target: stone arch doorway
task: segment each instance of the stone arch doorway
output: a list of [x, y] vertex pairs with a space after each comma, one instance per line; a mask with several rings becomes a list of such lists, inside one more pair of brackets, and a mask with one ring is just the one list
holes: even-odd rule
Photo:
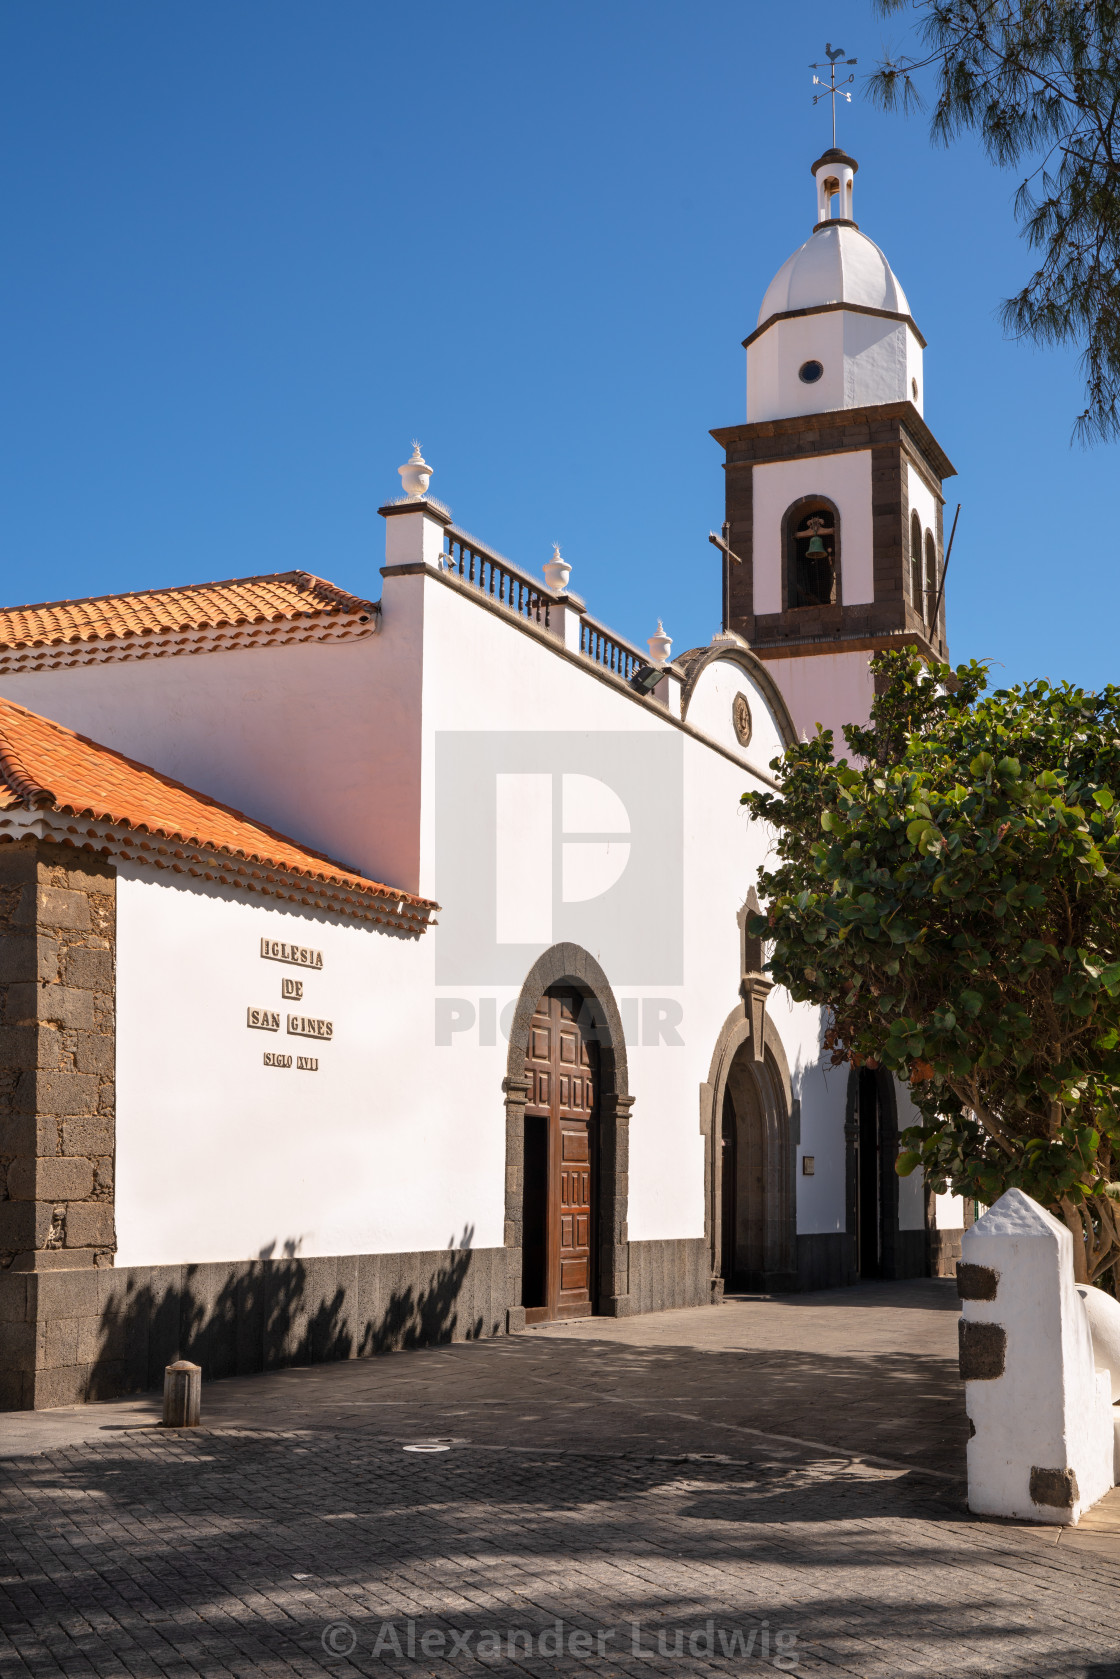
[[793, 1167], [796, 1142], [794, 1131], [795, 1112], [784, 1053], [773, 1026], [760, 1014], [761, 1044], [753, 1042], [751, 1021], [738, 1009], [723, 1027], [708, 1083], [702, 1088], [707, 1135], [711, 1140], [708, 1207], [714, 1290], [790, 1290], [797, 1287], [796, 1226]]
[[618, 1008], [605, 974], [588, 952], [575, 945], [559, 945], [544, 953], [526, 978], [514, 1013], [504, 1087], [506, 1100], [506, 1220], [508, 1322], [511, 1331], [529, 1322], [589, 1314], [628, 1315], [630, 1308], [627, 1203], [629, 1092], [624, 1034]]

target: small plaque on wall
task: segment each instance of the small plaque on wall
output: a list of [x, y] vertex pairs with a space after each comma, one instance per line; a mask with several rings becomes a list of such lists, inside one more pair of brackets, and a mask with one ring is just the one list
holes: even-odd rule
[[280, 1025], [280, 1016], [278, 1012], [263, 1008], [255, 1008], [250, 1006], [247, 1010], [247, 1027], [275, 1032], [279, 1031]]

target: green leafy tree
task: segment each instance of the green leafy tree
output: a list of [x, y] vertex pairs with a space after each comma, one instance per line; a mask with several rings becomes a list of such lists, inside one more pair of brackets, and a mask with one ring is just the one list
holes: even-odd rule
[[1040, 265], [1023, 289], [1003, 304], [1003, 321], [1012, 335], [1045, 344], [1071, 344], [1081, 347], [1087, 403], [1074, 428], [1082, 441], [1120, 436], [1120, 5], [1114, 0], [875, 0], [880, 13], [913, 12], [923, 50], [915, 56], [886, 57], [870, 81], [871, 94], [886, 108], [924, 104], [919, 84], [924, 70], [934, 73], [937, 91], [931, 125], [933, 138], [947, 144], [964, 131], [977, 131], [990, 157], [1000, 166], [1030, 165], [1016, 197], [1016, 214], [1030, 246], [1041, 253]]
[[1120, 915], [1120, 687], [1093, 694], [1043, 681], [990, 693], [983, 665], [924, 667], [915, 654], [900, 650], [872, 659], [877, 691], [870, 726], [843, 730], [853, 759], [834, 763], [831, 731], [791, 747], [776, 763], [781, 792], [744, 794], [743, 803], [775, 832], [776, 857], [758, 886], [766, 908], [749, 930], [771, 942], [770, 972], [797, 999], [829, 1007], [826, 1043], [834, 1064], [884, 1066], [908, 1083], [922, 1122], [902, 1134], [901, 1175], [921, 1166], [931, 1187], [990, 1202], [1017, 1185], [1063, 1218], [1073, 1234], [1078, 1279], [1098, 1278], [1120, 1253]]

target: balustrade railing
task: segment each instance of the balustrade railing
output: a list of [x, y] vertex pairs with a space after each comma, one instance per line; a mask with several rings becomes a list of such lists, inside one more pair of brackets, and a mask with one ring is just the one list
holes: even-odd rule
[[473, 538], [453, 527], [445, 529], [442, 560], [443, 568], [469, 583], [519, 616], [549, 628], [552, 597], [538, 582], [511, 563], [490, 552]]
[[[445, 529], [441, 563], [444, 569], [485, 594], [518, 616], [559, 633], [559, 618], [554, 625], [551, 620], [557, 598], [529, 574], [490, 551], [468, 534], [452, 526]], [[589, 617], [581, 615], [579, 649], [586, 658], [628, 682], [648, 660], [641, 650]]]
[[592, 619], [585, 617], [581, 620], [580, 639], [580, 651], [592, 661], [615, 673], [628, 682], [648, 660], [637, 648]]

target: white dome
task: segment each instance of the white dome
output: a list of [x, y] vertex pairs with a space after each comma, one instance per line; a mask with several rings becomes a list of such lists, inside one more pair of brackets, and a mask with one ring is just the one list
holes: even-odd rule
[[758, 317], [759, 326], [776, 314], [816, 308], [822, 305], [848, 303], [901, 315], [910, 315], [908, 301], [883, 252], [852, 224], [821, 227], [787, 259], [768, 287]]

